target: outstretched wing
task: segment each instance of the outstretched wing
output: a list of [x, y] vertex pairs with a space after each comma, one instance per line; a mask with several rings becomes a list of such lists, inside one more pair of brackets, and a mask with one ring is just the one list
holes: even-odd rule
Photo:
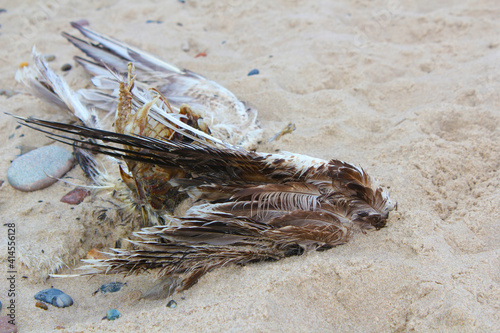
[[184, 103], [188, 104], [192, 109], [201, 114], [214, 136], [224, 139], [229, 142], [251, 148], [255, 146], [262, 132], [256, 122], [257, 112], [240, 101], [233, 93], [217, 83], [191, 71], [180, 69], [144, 51], [110, 37], [106, 36], [78, 23], [72, 22], [72, 26], [88, 39], [88, 41], [75, 37], [67, 33], [63, 33], [64, 37], [94, 61], [75, 56], [76, 61], [95, 76], [92, 81], [99, 90], [84, 90], [78, 91], [89, 103], [100, 108], [106, 109], [116, 104], [116, 90], [112, 93], [102, 91], [113, 89], [113, 78], [107, 69], [113, 69], [122, 75], [126, 75], [128, 63], [132, 62], [136, 68], [139, 79], [138, 84], [156, 89], [169, 100], [171, 104], [178, 106]]

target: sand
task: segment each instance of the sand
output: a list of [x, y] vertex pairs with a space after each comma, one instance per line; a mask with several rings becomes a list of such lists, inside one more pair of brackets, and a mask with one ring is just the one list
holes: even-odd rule
[[[109, 243], [96, 227], [92, 212], [101, 202], [96, 196], [75, 207], [58, 201], [75, 186], [59, 182], [44, 190], [28, 193], [15, 190], [5, 180], [9, 163], [23, 150], [52, 143], [50, 139], [26, 128], [16, 129], [16, 121], [2, 112], [68, 122], [72, 117], [26, 94], [0, 97], [0, 179], [5, 181], [0, 189], [1, 223], [16, 223], [17, 258], [16, 293], [16, 316], [19, 332], [93, 332], [216, 331], [303, 332], [496, 331], [500, 326], [500, 192], [498, 171], [500, 162], [500, 34], [500, 3], [486, 0], [474, 1], [399, 1], [185, 1], [110, 1], [96, 2], [56, 0], [46, 2], [4, 0], [0, 17], [0, 88], [23, 92], [13, 78], [19, 63], [31, 60], [30, 53], [33, 44], [43, 53], [57, 55], [51, 66], [58, 70], [67, 62], [74, 68], [63, 74], [73, 88], [89, 87], [89, 77], [71, 58], [80, 53], [60, 36], [61, 31], [73, 32], [68, 22], [86, 18], [93, 29], [108, 34], [217, 81], [257, 109], [264, 134], [260, 151], [286, 150], [327, 159], [336, 158], [360, 165], [389, 189], [398, 207], [383, 230], [355, 235], [351, 242], [328, 251], [242, 267], [228, 267], [208, 273], [192, 288], [173, 297], [179, 305], [175, 310], [166, 307], [167, 300], [138, 300], [138, 295], [155, 283], [152, 276], [97, 276], [93, 278], [47, 279], [47, 273], [61, 265], [61, 273], [70, 273], [91, 246]], [[61, 309], [50, 306], [48, 312], [35, 307], [34, 293], [51, 286], [64, 290], [76, 301], [72, 307]], [[7, 228], [2, 226], [0, 239], [2, 315], [6, 313], [7, 293]], [[116, 280], [128, 283], [120, 293], [91, 295], [102, 283]], [[265, 141], [291, 121], [296, 124], [297, 130], [270, 144]], [[110, 308], [118, 309], [123, 317], [113, 322], [101, 319]], [[67, 175], [74, 182], [84, 181], [83, 171], [76, 167]], [[246, 76], [254, 68], [259, 69], [260, 75]], [[204, 51], [207, 57], [194, 57]]]

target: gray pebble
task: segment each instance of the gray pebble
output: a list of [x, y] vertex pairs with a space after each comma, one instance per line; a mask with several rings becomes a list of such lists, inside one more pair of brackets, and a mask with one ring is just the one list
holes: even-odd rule
[[112, 282], [105, 284], [100, 287], [99, 290], [103, 293], [109, 292], [112, 293], [119, 291], [125, 284], [121, 282]]
[[52, 145], [38, 148], [16, 158], [11, 164], [7, 172], [7, 177], [11, 186], [22, 191], [33, 191], [45, 188], [53, 184], [61, 177], [72, 168], [74, 160], [72, 153], [62, 147]]
[[190, 49], [190, 45], [188, 41], [186, 41], [181, 44], [181, 48], [184, 52], [188, 52]]
[[38, 292], [34, 297], [35, 299], [51, 304], [54, 306], [61, 308], [67, 307], [72, 305], [73, 301], [71, 297], [60, 290], [55, 288], [51, 288]]

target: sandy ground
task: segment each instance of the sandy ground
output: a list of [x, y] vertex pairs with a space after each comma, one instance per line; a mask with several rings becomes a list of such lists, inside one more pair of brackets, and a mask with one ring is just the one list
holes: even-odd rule
[[[8, 166], [21, 150], [51, 143], [47, 137], [25, 128], [16, 129], [16, 122], [2, 112], [66, 122], [72, 118], [28, 95], [0, 96], [0, 179], [6, 182], [0, 187], [0, 212], [3, 223], [16, 223], [17, 252], [16, 315], [20, 332], [258, 331], [263, 332], [336, 331], [340, 332], [439, 331], [496, 331], [500, 326], [500, 192], [498, 171], [500, 162], [499, 110], [500, 106], [500, 4], [495, 1], [417, 1], [306, 1], [146, 1], [140, 5], [135, 1], [3, 1], [1, 6], [7, 11], [0, 14], [0, 89], [22, 90], [13, 77], [20, 62], [30, 60], [30, 50], [35, 43], [41, 52], [58, 56], [50, 65], [56, 69], [69, 62], [74, 68], [63, 75], [74, 88], [89, 86], [89, 77], [71, 58], [80, 53], [60, 36], [61, 31], [72, 32], [69, 21], [87, 18], [92, 27], [215, 80], [258, 109], [265, 141], [292, 120], [298, 130], [276, 142], [261, 144], [259, 151], [280, 149], [325, 158], [339, 158], [362, 166], [385, 186], [398, 203], [398, 211], [391, 215], [387, 229], [356, 235], [350, 243], [325, 252], [290, 258], [279, 262], [220, 269], [206, 275], [192, 289], [174, 296], [179, 306], [174, 310], [164, 307], [168, 300], [154, 301], [138, 300], [138, 295], [154, 283], [152, 276], [98, 276], [93, 278], [47, 279], [47, 273], [58, 264], [72, 266], [94, 245], [107, 242], [98, 233], [91, 213], [99, 198], [90, 198], [74, 208], [58, 200], [74, 186], [60, 182], [44, 190], [30, 193], [15, 191], [5, 180]], [[51, 286], [64, 290], [76, 301], [72, 307], [45, 311], [35, 307], [34, 293]], [[0, 227], [1, 284], [0, 301], [7, 304], [7, 228]], [[103, 283], [115, 280], [129, 283], [117, 294], [91, 294]], [[123, 317], [113, 322], [100, 320], [111, 307], [119, 310]], [[67, 176], [83, 181], [82, 170], [74, 168]], [[246, 76], [253, 67], [261, 70], [258, 76]], [[184, 43], [190, 43], [189, 52], [181, 50]], [[194, 58], [201, 51], [208, 56]], [[162, 23], [145, 23], [156, 19]]]

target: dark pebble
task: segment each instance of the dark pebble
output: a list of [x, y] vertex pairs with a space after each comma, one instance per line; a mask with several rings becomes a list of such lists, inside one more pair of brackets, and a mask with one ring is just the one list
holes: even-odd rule
[[69, 64], [64, 64], [63, 66], [62, 64], [61, 70], [63, 71], [67, 71], [71, 70], [72, 66]]
[[177, 302], [176, 304], [175, 300], [170, 300], [167, 304], [166, 306], [170, 308], [175, 309], [177, 306]]
[[73, 301], [71, 297], [60, 290], [55, 288], [51, 288], [38, 292], [34, 297], [35, 299], [43, 302], [51, 304], [56, 307], [62, 308], [67, 307], [73, 305]]
[[258, 75], [260, 73], [258, 69], [253, 69], [246, 75], [250, 76], [254, 75]]
[[111, 282], [109, 283], [104, 284], [95, 292], [96, 294], [99, 290], [103, 293], [107, 293], [108, 292], [112, 293], [120, 291], [125, 284], [126, 283], [118, 282]]
[[72, 153], [61, 147], [52, 145], [38, 148], [16, 158], [11, 164], [7, 172], [7, 177], [11, 186], [22, 191], [33, 191], [42, 189], [51, 185], [57, 181], [57, 178], [61, 177], [72, 168], [74, 159]]

